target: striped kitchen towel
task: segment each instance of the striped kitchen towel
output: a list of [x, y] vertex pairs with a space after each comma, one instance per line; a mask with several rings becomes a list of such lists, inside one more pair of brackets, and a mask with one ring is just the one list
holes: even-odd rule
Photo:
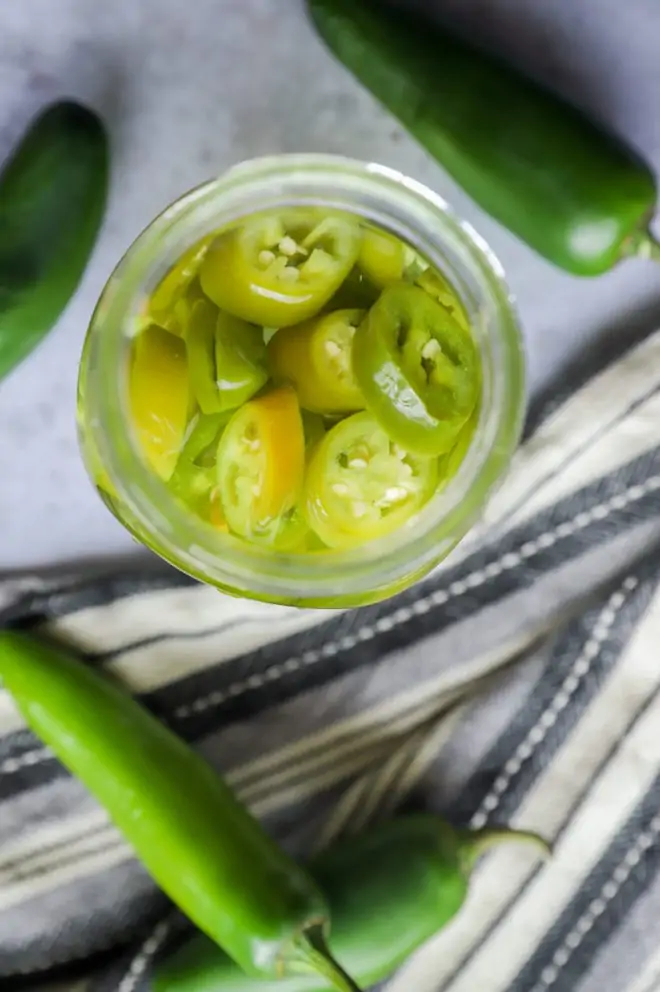
[[[551, 992], [656, 992], [660, 987], [660, 465], [660, 331], [637, 344], [547, 412], [526, 442], [480, 526], [430, 578], [388, 602], [352, 611], [311, 612], [233, 601], [160, 566], [140, 574], [19, 579], [0, 584], [0, 620], [35, 628], [78, 648], [93, 666], [104, 666], [229, 777], [241, 796], [291, 850], [303, 854], [405, 807], [439, 810], [459, 824], [509, 823], [540, 831], [556, 844], [553, 860], [542, 864], [520, 849], [504, 848], [481, 860], [469, 899], [456, 920], [415, 955], [388, 984], [388, 992]], [[93, 992], [147, 992], [155, 964], [185, 928], [97, 805], [25, 728], [7, 693], [0, 691], [0, 979], [3, 990], [36, 988], [54, 968], [68, 990], [66, 967], [75, 962], [80, 988]]]

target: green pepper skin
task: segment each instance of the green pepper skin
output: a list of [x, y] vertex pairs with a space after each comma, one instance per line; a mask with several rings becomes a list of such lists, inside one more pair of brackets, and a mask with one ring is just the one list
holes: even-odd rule
[[185, 332], [186, 348], [191, 386], [196, 399], [203, 414], [210, 415], [221, 412], [223, 408], [217, 382], [215, 355], [215, 338], [218, 310], [206, 299], [194, 302]]
[[9, 373], [41, 340], [56, 322], [78, 285], [96, 240], [106, 206], [109, 168], [108, 140], [103, 124], [91, 110], [72, 102], [60, 102], [49, 107], [37, 118], [0, 174], [0, 379]]
[[654, 175], [637, 153], [547, 90], [423, 18], [388, 9], [387, 4], [364, 0], [307, 0], [314, 25], [335, 56], [379, 99], [483, 209], [552, 263], [578, 276], [596, 276], [609, 270], [626, 254], [655, 254], [646, 227], [657, 203]]
[[168, 482], [169, 489], [182, 500], [193, 505], [203, 517], [207, 517], [210, 508], [209, 495], [216, 484], [217, 474], [215, 460], [219, 438], [230, 418], [231, 410], [223, 413], [209, 414], [198, 414], [178, 458], [174, 471]]
[[[418, 287], [405, 283], [395, 283], [385, 289], [355, 332], [352, 349], [353, 374], [370, 411], [387, 434], [408, 452], [429, 457], [444, 454], [452, 448], [461, 429], [476, 405], [480, 386], [479, 359], [473, 339], [455, 320], [448, 310]], [[423, 347], [430, 342], [437, 348], [435, 377], [428, 379], [424, 370]]]
[[181, 468], [185, 468], [197, 464], [202, 456], [206, 456], [207, 450], [213, 447], [212, 457], [208, 457], [208, 466], [214, 467], [217, 444], [221, 433], [229, 421], [233, 411], [229, 410], [224, 412], [207, 415], [201, 413], [195, 418], [177, 462], [175, 473]]
[[[471, 864], [483, 849], [503, 840], [531, 841], [545, 851], [544, 843], [534, 835], [503, 830], [470, 832], [457, 830], [438, 817], [428, 814], [411, 814], [379, 824], [363, 835], [345, 839], [318, 856], [308, 868], [328, 898], [333, 924], [330, 946], [338, 960], [365, 987], [385, 979], [417, 948], [441, 928], [458, 912], [466, 897]], [[153, 984], [154, 992], [268, 992], [270, 985], [240, 974], [231, 960], [202, 935], [196, 935], [156, 966]], [[324, 992], [330, 986], [319, 977], [299, 976], [278, 982], [278, 992]]]
[[299, 969], [326, 968], [344, 989], [354, 988], [328, 958], [318, 932], [328, 913], [325, 899], [307, 872], [295, 864], [268, 836], [209, 765], [115, 683], [63, 651], [15, 631], [1, 631], [0, 636], [0, 676], [30, 726], [103, 805], [159, 885], [202, 931], [223, 947], [245, 972], [272, 979]]
[[236, 409], [253, 396], [267, 382], [266, 355], [261, 328], [219, 310], [206, 299], [194, 301], [185, 334], [191, 383], [197, 401], [204, 415]]
[[265, 385], [269, 377], [266, 368], [266, 350], [261, 327], [246, 322], [220, 310], [217, 320], [215, 334], [215, 358], [220, 399], [222, 410], [235, 410], [250, 399]]

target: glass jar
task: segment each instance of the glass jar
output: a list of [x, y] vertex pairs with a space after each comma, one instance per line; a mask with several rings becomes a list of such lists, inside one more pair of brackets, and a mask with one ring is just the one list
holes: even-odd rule
[[[311, 607], [340, 607], [374, 602], [405, 588], [440, 562], [473, 525], [490, 494], [507, 470], [518, 441], [524, 406], [524, 367], [520, 331], [501, 267], [479, 235], [454, 217], [440, 197], [417, 182], [387, 167], [323, 155], [285, 155], [248, 161], [178, 199], [148, 226], [127, 252], [108, 281], [93, 316], [84, 347], [79, 378], [78, 421], [83, 454], [89, 474], [108, 507], [139, 541], [185, 572], [230, 594], [278, 603]], [[185, 249], [214, 230], [228, 226], [253, 213], [295, 205], [314, 205], [358, 215], [408, 242], [448, 278], [465, 307], [481, 356], [484, 383], [479, 420], [468, 452], [456, 476], [422, 509], [413, 525], [353, 550], [290, 554], [277, 553], [214, 530], [179, 503], [145, 463], [136, 445], [128, 416], [127, 375], [131, 337], [136, 333], [148, 296]]]

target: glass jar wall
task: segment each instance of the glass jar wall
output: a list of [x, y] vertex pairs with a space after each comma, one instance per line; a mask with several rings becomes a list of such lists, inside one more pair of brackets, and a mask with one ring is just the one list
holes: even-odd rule
[[[182, 570], [229, 593], [278, 603], [335, 607], [373, 602], [406, 587], [442, 560], [474, 523], [489, 495], [506, 471], [518, 440], [524, 404], [524, 371], [520, 332], [499, 264], [482, 241], [427, 188], [385, 167], [326, 156], [294, 155], [250, 161], [182, 197], [156, 218], [131, 247], [110, 278], [93, 316], [81, 360], [78, 411], [81, 445], [88, 472], [106, 504], [137, 539]], [[373, 384], [382, 378], [383, 358], [378, 359], [383, 318], [398, 320], [400, 352], [412, 348], [399, 334], [411, 310], [418, 316], [420, 300], [431, 324], [439, 302], [464, 326], [478, 361], [479, 393], [461, 443], [410, 431], [385, 409]], [[153, 369], [148, 343], [166, 334], [169, 350], [153, 380], [147, 415], [156, 418], [161, 396], [176, 397], [178, 366], [198, 343], [167, 322], [195, 318], [203, 341], [203, 319], [217, 303], [229, 321], [241, 321], [260, 337], [241, 368], [243, 392], [219, 403], [196, 365], [194, 398], [174, 404], [181, 427], [172, 451], [148, 450], [136, 422], [135, 377], [140, 357]], [[271, 510], [276, 494], [288, 528], [257, 528], [240, 487], [245, 481], [220, 470], [231, 463], [237, 442], [262, 454], [258, 424], [280, 445], [270, 490]], [[223, 430], [217, 458], [194, 477], [218, 480], [207, 492], [219, 493], [217, 514], [200, 508], [174, 486], [179, 446], [215, 415]], [[369, 286], [379, 291], [359, 309], [345, 308], [337, 295], [329, 332], [325, 298], [301, 306], [291, 321], [276, 304], [282, 293], [261, 276], [266, 272], [296, 283], [299, 301], [310, 298], [309, 286], [335, 292], [342, 289], [357, 249]], [[243, 275], [225, 248], [236, 232], [256, 231], [255, 264], [261, 266], [256, 298], [247, 299], [236, 290]], [[208, 250], [196, 292], [185, 313], [166, 308], [168, 273]], [[306, 444], [313, 418], [325, 416], [323, 441], [307, 459], [299, 490], [315, 494], [294, 504], [285, 496], [297, 471], [290, 442], [302, 424]], [[433, 361], [444, 350], [461, 369], [473, 361], [444, 330], [436, 344], [423, 339], [419, 358], [429, 382], [447, 383]], [[370, 451], [378, 454], [381, 475], [402, 470], [418, 487], [392, 476], [383, 493], [364, 488], [364, 475], [351, 477], [346, 466], [366, 461], [354, 444], [366, 441]], [[313, 366], [300, 360], [301, 349], [320, 339], [334, 349], [318, 384]], [[353, 362], [366, 403], [352, 400], [340, 349], [348, 330], [352, 336]], [[317, 491], [327, 475], [317, 467], [333, 453], [338, 470], [324, 504]], [[387, 245], [405, 244], [405, 278], [388, 259]], [[345, 235], [356, 229], [376, 235], [358, 250]], [[396, 500], [415, 491], [414, 512], [402, 513]], [[262, 475], [246, 488], [263, 502]], [[427, 447], [443, 469], [429, 475]], [[451, 393], [463, 397], [462, 418], [469, 416], [465, 389]], [[336, 313], [359, 313], [345, 320], [339, 329]], [[392, 264], [398, 285], [386, 285]], [[253, 466], [242, 459], [248, 485]], [[280, 442], [272, 429], [281, 418]], [[357, 517], [346, 524], [346, 507]]]

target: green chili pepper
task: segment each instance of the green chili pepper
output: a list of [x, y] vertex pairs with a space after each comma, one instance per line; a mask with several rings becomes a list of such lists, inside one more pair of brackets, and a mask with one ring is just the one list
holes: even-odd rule
[[56, 322], [77, 287], [94, 245], [105, 209], [108, 188], [109, 154], [107, 134], [101, 120], [88, 108], [69, 101], [53, 104], [36, 119], [0, 174], [0, 378], [27, 356]]
[[105, 807], [158, 884], [195, 924], [222, 947], [247, 973], [272, 979], [298, 973], [322, 973], [332, 985], [348, 991], [357, 987], [332, 959], [324, 942], [328, 919], [327, 904], [315, 882], [269, 838], [212, 768], [111, 680], [64, 652], [15, 631], [0, 631], [0, 677], [15, 699], [28, 724]]
[[[457, 913], [466, 898], [470, 871], [478, 856], [493, 845], [509, 840], [531, 842], [548, 854], [547, 844], [535, 834], [503, 829], [488, 829], [472, 832], [454, 829], [444, 820], [429, 814], [406, 815], [381, 824], [361, 836], [345, 839], [321, 854], [310, 864], [310, 871], [327, 896], [333, 921], [331, 944], [334, 955], [365, 987], [385, 979], [418, 947], [441, 928]], [[240, 974], [232, 961], [202, 935], [196, 935], [156, 967], [153, 992], [268, 992], [270, 985]], [[322, 978], [296, 977], [278, 983], [278, 992], [321, 992], [329, 988]]]
[[660, 247], [646, 228], [656, 207], [656, 186], [652, 171], [633, 150], [542, 87], [428, 21], [367, 0], [307, 0], [313, 21], [331, 50], [487, 212], [550, 261], [576, 275], [592, 276], [604, 273], [626, 255], [660, 256]]

